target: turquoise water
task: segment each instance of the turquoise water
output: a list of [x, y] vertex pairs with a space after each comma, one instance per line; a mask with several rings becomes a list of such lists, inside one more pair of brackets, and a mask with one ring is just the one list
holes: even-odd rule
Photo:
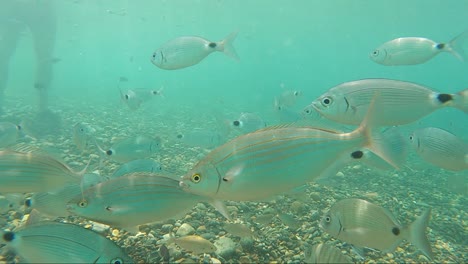
[[[48, 147], [68, 158], [68, 162], [77, 167], [85, 164], [91, 151], [82, 154], [71, 141], [73, 124], [84, 121], [95, 127], [97, 140], [108, 147], [116, 138], [129, 136], [139, 132], [160, 136], [164, 142], [164, 148], [155, 157], [168, 172], [182, 175], [209, 151], [203, 148], [188, 147], [176, 141], [175, 136], [196, 129], [211, 129], [236, 118], [243, 112], [254, 112], [263, 118], [268, 125], [280, 124], [273, 108], [273, 99], [285, 90], [300, 90], [303, 94], [292, 109], [297, 112], [330, 88], [344, 82], [366, 78], [389, 78], [419, 83], [444, 93], [455, 93], [468, 87], [468, 63], [463, 63], [448, 53], [441, 53], [426, 63], [412, 66], [391, 67], [379, 65], [369, 59], [369, 53], [384, 42], [400, 37], [425, 37], [438, 42], [447, 42], [468, 28], [468, 0], [443, 1], [405, 0], [386, 1], [342, 0], [320, 1], [241, 0], [109, 1], [64, 0], [52, 1], [57, 19], [57, 30], [53, 57], [60, 60], [53, 65], [53, 79], [49, 92], [49, 106], [62, 120], [61, 128], [46, 136], [38, 136], [34, 144]], [[290, 211], [303, 226], [295, 230], [289, 229], [276, 217], [270, 225], [260, 225], [252, 221], [252, 214], [265, 209], [288, 210], [294, 198], [280, 198], [274, 203], [228, 203], [238, 209], [238, 219], [250, 224], [258, 234], [251, 249], [242, 249], [224, 260], [237, 263], [244, 256], [250, 261], [302, 262], [303, 243], [330, 242], [341, 247], [354, 261], [377, 262], [425, 261], [412, 245], [401, 244], [403, 250], [394, 252], [391, 257], [381, 252], [367, 252], [364, 260], [359, 259], [348, 244], [344, 244], [319, 230], [318, 223], [311, 212], [318, 211], [320, 215], [337, 200], [347, 197], [365, 197], [392, 211], [403, 224], [413, 221], [421, 208], [420, 202], [434, 207], [429, 236], [437, 262], [466, 262], [467, 172], [454, 173], [428, 165], [413, 153], [403, 170], [382, 173], [373, 169], [345, 167], [341, 171], [350, 178], [334, 178], [322, 185], [313, 183], [307, 191], [308, 199], [299, 202], [305, 209]], [[21, 34], [9, 66], [3, 121], [21, 122], [31, 118], [36, 111], [37, 94], [33, 86], [36, 67], [33, 35], [27, 30]], [[238, 62], [220, 53], [213, 53], [198, 64], [188, 68], [171, 71], [161, 70], [150, 63], [150, 56], [159, 46], [176, 37], [195, 35], [217, 42], [233, 31], [239, 31], [234, 46], [240, 58]], [[445, 128], [468, 142], [468, 115], [456, 109], [445, 107], [412, 124], [399, 127], [404, 135], [417, 128], [431, 126]], [[129, 80], [120, 84], [120, 88], [162, 89], [165, 95], [144, 103], [140, 109], [132, 111], [121, 102], [118, 87], [121, 76]], [[223, 235], [221, 225], [225, 219], [208, 206], [205, 210], [195, 209], [192, 213], [197, 221], [177, 220], [174, 225], [187, 222], [197, 228], [206, 220], [208, 232], [214, 234], [212, 242]], [[128, 242], [122, 242], [137, 260], [158, 261], [157, 253], [148, 253], [152, 258], [141, 257], [142, 252], [129, 247]], [[178, 252], [172, 259], [199, 261], [204, 257]], [[111, 173], [119, 164], [108, 161], [100, 174]], [[163, 233], [157, 224], [153, 232], [160, 237]], [[310, 193], [319, 193], [320, 200], [311, 199]], [[230, 132], [228, 139], [234, 138], [239, 132]]]

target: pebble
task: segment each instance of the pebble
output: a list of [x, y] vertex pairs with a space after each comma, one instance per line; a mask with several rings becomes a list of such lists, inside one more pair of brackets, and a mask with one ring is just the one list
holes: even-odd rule
[[343, 172], [340, 171], [336, 173], [336, 176], [339, 177], [344, 177], [345, 176]]
[[97, 231], [95, 232], [102, 233], [107, 232], [110, 228], [109, 226], [104, 224], [99, 223], [95, 222], [97, 223], [93, 223], [92, 230]]
[[112, 236], [118, 237], [120, 235], [120, 231], [117, 229], [113, 229], [112, 232]]
[[176, 233], [176, 235], [180, 237], [190, 235], [194, 233], [195, 233], [195, 229], [189, 224], [187, 223], [183, 223], [178, 229]]
[[217, 240], [216, 240], [214, 244], [216, 247], [217, 248], [216, 253], [224, 258], [229, 258], [233, 256], [235, 252], [236, 246], [235, 242], [230, 238], [228, 237], [222, 237]]

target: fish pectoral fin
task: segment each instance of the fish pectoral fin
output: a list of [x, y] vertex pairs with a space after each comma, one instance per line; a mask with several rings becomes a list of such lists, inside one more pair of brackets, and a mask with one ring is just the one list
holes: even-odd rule
[[231, 182], [239, 175], [240, 175], [244, 167], [244, 165], [240, 165], [233, 167], [228, 171], [227, 171], [225, 175], [222, 179], [225, 182]]

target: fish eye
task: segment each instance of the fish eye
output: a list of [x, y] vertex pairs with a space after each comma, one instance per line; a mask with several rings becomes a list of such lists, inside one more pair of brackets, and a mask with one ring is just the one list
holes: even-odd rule
[[110, 264], [124, 264], [124, 261], [120, 258], [117, 257], [117, 258], [112, 259], [110, 262]]
[[78, 206], [82, 208], [86, 207], [88, 204], [89, 203], [85, 200], [80, 200], [82, 201], [78, 202]]
[[409, 139], [412, 140], [413, 140], [413, 136], [410, 136]]
[[328, 224], [329, 222], [330, 224], [331, 218], [330, 216], [326, 216], [325, 219], [325, 220]]
[[379, 50], [375, 50], [372, 52], [372, 56], [376, 57], [377, 56], [379, 55]]
[[156, 57], [156, 53], [153, 53], [152, 58], [155, 59]]
[[193, 174], [191, 180], [192, 178], [192, 182], [197, 183], [201, 181], [201, 175], [197, 173], [195, 174]]
[[327, 106], [331, 105], [333, 101], [332, 98], [327, 96], [328, 97], [324, 97], [321, 101], [321, 102], [323, 106]]

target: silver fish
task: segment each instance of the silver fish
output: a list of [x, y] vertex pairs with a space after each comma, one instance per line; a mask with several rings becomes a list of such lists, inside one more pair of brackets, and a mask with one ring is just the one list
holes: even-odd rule
[[136, 159], [138, 160], [133, 160], [122, 165], [109, 177], [110, 179], [115, 178], [122, 176], [126, 174], [137, 172], [144, 172], [157, 173], [162, 171], [162, 167], [160, 163], [155, 161], [151, 159]]
[[223, 227], [227, 232], [234, 236], [243, 237], [250, 237], [254, 236], [254, 234], [250, 227], [244, 224], [238, 223], [225, 223]]
[[307, 247], [304, 252], [304, 258], [305, 256], [304, 262], [307, 263], [317, 264], [322, 263], [328, 263], [332, 264], [339, 263], [354, 263], [350, 258], [346, 256], [337, 248], [327, 244], [321, 243], [311, 247]]
[[90, 145], [90, 144], [94, 143], [94, 133], [97, 131], [89, 125], [84, 123], [78, 122], [73, 128], [73, 140], [78, 149], [82, 150], [86, 150]]
[[429, 127], [416, 130], [411, 134], [409, 138], [413, 146], [421, 158], [430, 163], [442, 168], [453, 171], [457, 171], [468, 170], [468, 143], [449, 132], [445, 130], [433, 127]]
[[218, 146], [225, 142], [226, 136], [214, 130], [197, 129], [193, 129], [186, 133], [177, 134], [176, 138], [180, 141], [189, 146], [196, 147], [213, 148]]
[[290, 190], [313, 180], [321, 175], [328, 175], [345, 163], [355, 160], [362, 160], [364, 153], [361, 148], [368, 148], [396, 167], [404, 161], [404, 153], [401, 148], [403, 140], [398, 133], [377, 134], [372, 125], [374, 121], [370, 115], [359, 128], [349, 133], [342, 133], [309, 127], [301, 127], [283, 126], [264, 129], [240, 136], [213, 150], [200, 161], [186, 174], [182, 178], [180, 184], [186, 191], [218, 200], [228, 200], [245, 201], [267, 199]]
[[82, 184], [70, 184], [63, 187], [52, 192], [46, 192], [36, 193], [26, 200], [25, 203], [26, 206], [37, 210], [41, 213], [49, 216], [56, 217], [66, 217], [70, 214], [67, 208], [68, 201], [82, 194], [83, 190], [91, 187], [103, 181], [103, 179], [100, 175], [92, 173], [84, 174]]
[[266, 127], [266, 124], [264, 120], [258, 115], [254, 113], [244, 112], [243, 111], [237, 120], [232, 121], [232, 127], [242, 132], [243, 133], [249, 133]]
[[169, 244], [174, 243], [185, 250], [192, 252], [195, 254], [209, 253], [213, 253], [217, 250], [216, 246], [209, 241], [205, 239], [202, 237], [195, 235], [191, 235], [178, 238], [174, 237], [172, 233], [167, 242]]
[[171, 178], [160, 176], [150, 173], [132, 173], [96, 185], [86, 190], [83, 195], [79, 195], [73, 199], [68, 204], [68, 210], [73, 214], [95, 221], [117, 227], [121, 227], [131, 231], [138, 225], [166, 220], [177, 216], [189, 210], [199, 202], [207, 200], [203, 197], [184, 192], [178, 185], [178, 181]]
[[8, 122], [0, 122], [0, 148], [2, 148], [15, 144], [20, 136], [21, 130], [21, 126]]
[[113, 160], [118, 162], [125, 163], [133, 160], [147, 158], [155, 153], [160, 150], [161, 146], [161, 138], [157, 137], [151, 137], [144, 135], [136, 135], [120, 141], [119, 141], [113, 145], [109, 150], [103, 150], [98, 144], [98, 147], [102, 154]]
[[314, 113], [314, 109], [327, 118], [336, 122], [344, 124], [357, 125], [361, 123], [371, 103], [373, 96], [377, 93], [381, 94], [379, 100], [382, 105], [382, 110], [377, 114], [379, 117], [376, 124], [383, 126], [399, 125], [413, 122], [429, 114], [438, 109], [445, 107], [454, 107], [468, 113], [468, 88], [456, 94], [438, 93], [427, 87], [418, 84], [402, 81], [387, 79], [364, 79], [356, 81], [346, 82], [332, 88], [315, 100], [308, 106], [304, 108], [303, 113], [307, 116]]
[[283, 92], [280, 96], [276, 97], [275, 96], [274, 104], [274, 108], [277, 110], [281, 110], [284, 108], [289, 108], [295, 105], [298, 97], [302, 96], [302, 91], [292, 90], [288, 90]]
[[383, 208], [362, 199], [346, 199], [335, 203], [323, 217], [320, 224], [323, 229], [332, 236], [341, 240], [359, 247], [366, 247], [378, 249], [387, 252], [392, 252], [405, 239], [413, 244], [422, 251], [424, 255], [430, 259], [434, 259], [429, 241], [426, 236], [426, 230], [429, 221], [431, 209], [426, 210], [409, 226], [403, 227], [394, 219], [393, 215]]
[[48, 155], [42, 153], [28, 152], [19, 152], [8, 150], [0, 151], [0, 193], [17, 193], [42, 192], [51, 191], [62, 187], [68, 184], [80, 184], [85, 168], [82, 172], [75, 172], [65, 164]]
[[407, 65], [411, 65], [420, 64], [428, 61], [441, 52], [446, 52], [450, 53], [462, 61], [465, 61], [467, 58], [464, 52], [463, 47], [464, 43], [468, 37], [468, 30], [453, 39], [448, 43], [438, 43], [430, 39], [418, 37], [405, 37], [399, 38], [386, 42], [376, 49], [369, 55], [370, 59], [379, 64], [388, 66]]
[[39, 222], [39, 223], [28, 225], [13, 232], [9, 231], [0, 231], [0, 244], [5, 244], [19, 254], [26, 262], [33, 263], [62, 263], [66, 262], [75, 263], [101, 263], [120, 264], [133, 263], [132, 259], [112, 241], [91, 230], [75, 225], [56, 222]]
[[233, 32], [223, 40], [218, 42], [212, 42], [200, 37], [194, 36], [185, 36], [176, 38], [164, 44], [152, 53], [151, 61], [154, 65], [162, 69], [171, 70], [179, 69], [191, 66], [197, 64], [210, 54], [216, 51], [222, 52], [227, 55], [237, 60], [238, 60], [237, 54], [232, 44], [237, 36], [237, 32]]
[[149, 100], [156, 95], [161, 96], [163, 95], [163, 88], [162, 88], [158, 90], [151, 90], [135, 88], [133, 89], [128, 89], [124, 91], [120, 90], [121, 101], [125, 103], [131, 110], [135, 110], [139, 108], [140, 108], [141, 104]]

